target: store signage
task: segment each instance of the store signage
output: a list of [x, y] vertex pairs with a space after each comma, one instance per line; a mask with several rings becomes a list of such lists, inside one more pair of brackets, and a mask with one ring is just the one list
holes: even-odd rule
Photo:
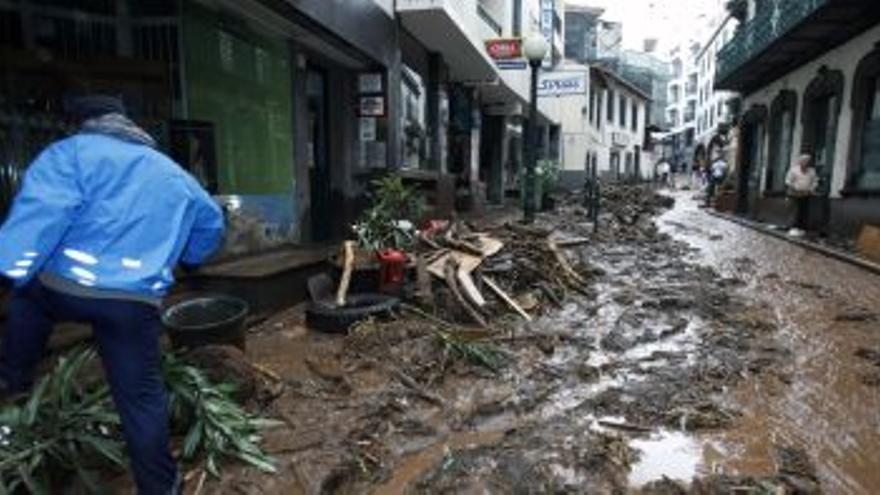
[[529, 64], [525, 60], [496, 60], [496, 66], [501, 70], [525, 70]]
[[366, 142], [376, 141], [377, 137], [377, 119], [373, 117], [362, 117], [359, 119], [360, 141]]
[[518, 38], [498, 38], [485, 41], [487, 51], [490, 57], [495, 60], [509, 60], [522, 58], [522, 40]]
[[586, 73], [569, 72], [541, 73], [537, 91], [539, 96], [550, 96], [579, 95], [586, 94], [587, 90], [587, 82]]
[[[555, 0], [541, 0], [541, 18], [540, 23], [541, 29], [541, 33], [550, 45], [552, 47], [555, 39], [554, 32], [554, 21], [556, 13]], [[543, 67], [548, 68], [552, 67], [552, 53], [553, 51], [551, 47], [544, 61]]]
[[371, 93], [383, 93], [383, 79], [381, 73], [364, 73], [358, 75], [358, 89], [360, 94]]
[[383, 96], [361, 96], [359, 104], [359, 115], [363, 117], [383, 117], [385, 114], [385, 100]]
[[542, 0], [541, 5], [541, 32], [550, 43], [553, 39], [553, 33], [554, 25], [553, 27], [555, 9], [554, 0]]

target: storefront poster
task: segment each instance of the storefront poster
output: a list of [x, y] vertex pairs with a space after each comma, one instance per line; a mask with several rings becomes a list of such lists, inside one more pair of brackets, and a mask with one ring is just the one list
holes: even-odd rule
[[383, 117], [385, 114], [385, 101], [383, 96], [362, 96], [360, 99], [359, 112], [361, 117]]
[[358, 76], [358, 90], [360, 94], [379, 93], [383, 92], [383, 88], [382, 73], [365, 73]]
[[377, 140], [377, 119], [373, 117], [362, 117], [359, 124], [360, 130], [360, 141], [367, 142]]
[[214, 124], [209, 122], [189, 120], [172, 120], [170, 127], [171, 155], [175, 161], [194, 176], [205, 189], [212, 194], [216, 194], [218, 190], [218, 169], [216, 157]]

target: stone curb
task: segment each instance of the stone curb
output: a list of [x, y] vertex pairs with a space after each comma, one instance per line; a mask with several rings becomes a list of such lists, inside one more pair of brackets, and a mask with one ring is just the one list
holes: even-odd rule
[[803, 239], [790, 237], [786, 233], [770, 229], [763, 225], [756, 222], [738, 217], [730, 214], [724, 213], [709, 209], [703, 210], [713, 216], [730, 221], [799, 246], [803, 248], [858, 267], [879, 275], [880, 275], [880, 264], [867, 260], [840, 250], [817, 244]]

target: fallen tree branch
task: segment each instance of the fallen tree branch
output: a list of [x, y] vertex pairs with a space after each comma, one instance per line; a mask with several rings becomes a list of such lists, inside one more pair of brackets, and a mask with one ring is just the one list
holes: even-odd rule
[[556, 242], [552, 240], [547, 240], [547, 246], [555, 258], [562, 270], [565, 276], [573, 286], [586, 285], [586, 279], [574, 270], [565, 255], [561, 250]]
[[398, 368], [390, 364], [383, 363], [372, 357], [364, 356], [369, 363], [378, 368], [384, 370], [393, 376], [403, 385], [417, 396], [428, 402], [445, 409], [445, 400], [436, 394], [428, 391], [422, 387], [411, 377]]

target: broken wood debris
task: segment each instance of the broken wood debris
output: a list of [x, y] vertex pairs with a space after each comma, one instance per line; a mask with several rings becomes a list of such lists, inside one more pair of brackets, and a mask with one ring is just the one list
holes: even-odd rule
[[[534, 318], [517, 300], [525, 293], [552, 304], [558, 304], [568, 291], [584, 292], [587, 287], [587, 278], [574, 267], [564, 251], [591, 242], [587, 237], [555, 238], [555, 232], [537, 227], [514, 224], [507, 224], [490, 232], [472, 232], [462, 223], [451, 223], [445, 231], [422, 236], [423, 244], [433, 250], [421, 253], [429, 273], [446, 284], [460, 309], [473, 321], [483, 327], [489, 306], [482, 289], [487, 288], [495, 299], [528, 322]], [[485, 277], [490, 272], [493, 278]]]
[[527, 321], [531, 322], [533, 318], [515, 301], [494, 282], [493, 280], [486, 276], [481, 276], [484, 283], [509, 306]]

